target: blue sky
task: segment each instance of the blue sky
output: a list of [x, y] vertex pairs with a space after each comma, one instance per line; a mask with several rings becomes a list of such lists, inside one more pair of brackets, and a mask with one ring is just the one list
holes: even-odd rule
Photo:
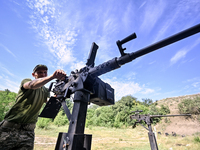
[[[116, 40], [121, 40], [134, 32], [137, 34], [137, 38], [123, 45], [127, 49], [125, 52], [130, 53], [138, 50], [200, 23], [200, 0], [94, 0], [96, 1], [87, 0], [0, 0], [0, 7], [0, 90], [8, 89], [16, 93], [22, 79], [27, 78], [33, 79], [31, 73], [36, 64], [46, 64], [49, 69], [49, 75], [53, 73], [56, 69], [64, 69], [68, 75], [73, 70], [84, 67], [93, 41], [96, 42], [99, 46], [95, 62], [95, 66], [116, 57], [121, 57], [116, 44]], [[149, 98], [154, 101], [169, 97], [200, 93], [200, 73], [199, 68], [200, 60], [199, 56], [200, 40], [200, 32], [190, 37], [138, 58], [116, 70], [100, 76], [102, 80], [110, 84], [115, 90], [115, 95], [116, 101], [127, 95], [131, 95], [140, 100], [144, 98]]]

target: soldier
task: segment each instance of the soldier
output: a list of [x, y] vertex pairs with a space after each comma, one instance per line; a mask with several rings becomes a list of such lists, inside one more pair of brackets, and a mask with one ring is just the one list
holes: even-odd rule
[[48, 68], [44, 65], [37, 65], [33, 70], [32, 76], [36, 79], [33, 80], [29, 79], [24, 79], [21, 83], [20, 88], [17, 95], [15, 104], [12, 107], [6, 114], [3, 121], [0, 124], [0, 150], [16, 149], [25, 150], [32, 150], [34, 146], [34, 141], [35, 135], [34, 131], [40, 110], [43, 104], [47, 102], [47, 99], [50, 95], [48, 90], [44, 85], [50, 81], [54, 79], [64, 80], [66, 76], [66, 73], [62, 70], [56, 70], [52, 75], [48, 76], [47, 75]]

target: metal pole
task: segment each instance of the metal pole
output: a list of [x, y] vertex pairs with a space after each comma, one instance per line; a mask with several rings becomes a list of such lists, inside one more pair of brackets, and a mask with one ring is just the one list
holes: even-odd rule
[[86, 117], [87, 112], [87, 108], [90, 96], [90, 93], [89, 93], [85, 91], [76, 91], [74, 95], [74, 103], [73, 110], [69, 126], [68, 133], [59, 133], [59, 134], [55, 150], [89, 150], [91, 149], [91, 145], [92, 135], [85, 135], [84, 133]]
[[155, 135], [152, 130], [151, 124], [152, 123], [148, 124], [149, 132], [148, 131], [149, 140], [151, 148], [151, 150], [158, 150], [157, 142], [156, 139]]

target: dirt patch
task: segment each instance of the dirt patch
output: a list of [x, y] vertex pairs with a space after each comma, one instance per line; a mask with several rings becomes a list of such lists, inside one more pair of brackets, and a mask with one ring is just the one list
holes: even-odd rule
[[35, 139], [34, 146], [34, 150], [54, 150], [56, 145], [57, 138], [49, 137], [40, 137], [36, 136]]
[[50, 144], [55, 145], [57, 140], [57, 138], [47, 137], [35, 137], [35, 144]]
[[[162, 119], [162, 122], [157, 125], [156, 126], [157, 131], [160, 132], [171, 134], [174, 132], [178, 135], [182, 136], [183, 135], [192, 135], [198, 132], [200, 132], [200, 122], [196, 119], [198, 115], [193, 115], [190, 117], [181, 116], [175, 117], [167, 117], [167, 123], [165, 122], [165, 118]], [[176, 97], [168, 98], [158, 101], [158, 105], [165, 104], [163, 105], [168, 105], [168, 106], [170, 110], [170, 114], [180, 114], [178, 108], [178, 104], [184, 99], [190, 99], [200, 96], [200, 94], [195, 94], [193, 95], [189, 95]]]

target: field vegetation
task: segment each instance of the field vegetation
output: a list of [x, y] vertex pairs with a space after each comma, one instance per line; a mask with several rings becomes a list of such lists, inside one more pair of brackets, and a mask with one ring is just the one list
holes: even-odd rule
[[[190, 97], [186, 99], [175, 99], [171, 98], [153, 102], [153, 100], [149, 99], [143, 99], [142, 101], [138, 101], [137, 98], [127, 95], [129, 96], [122, 97], [122, 99], [116, 102], [115, 105], [109, 106], [100, 107], [96, 105], [91, 104], [88, 108], [85, 129], [85, 134], [92, 134], [92, 150], [133, 150], [131, 149], [140, 150], [149, 150], [150, 146], [148, 136], [148, 131], [141, 126], [137, 126], [136, 128], [132, 128], [132, 126], [136, 120], [131, 120], [129, 115], [133, 114], [133, 111], [139, 110], [144, 110], [141, 114], [162, 115], [166, 115], [171, 113], [173, 106], [180, 113], [189, 113], [194, 115], [199, 125], [200, 119], [199, 115], [200, 109], [200, 96]], [[54, 149], [56, 144], [57, 138], [59, 132], [67, 132], [69, 122], [65, 114], [63, 109], [61, 108], [58, 114], [54, 120], [50, 119], [43, 118], [39, 118], [37, 123], [35, 143], [35, 149], [38, 150], [48, 149], [49, 150]], [[182, 137], [182, 135], [177, 134], [176, 138], [173, 135], [165, 136], [163, 130], [172, 124], [169, 123], [173, 123], [173, 119], [171, 120], [167, 118], [153, 118], [152, 126], [157, 126], [155, 125], [162, 124], [162, 133], [161, 135], [156, 132], [158, 147], [163, 150], [175, 149], [179, 150], [186, 149], [184, 150], [190, 149], [195, 150], [200, 149], [200, 133], [196, 132], [193, 134]], [[5, 91], [0, 91], [0, 121], [2, 121], [6, 113], [12, 106], [15, 102], [15, 98], [17, 94], [6, 89]], [[67, 98], [66, 102], [69, 109], [72, 113], [73, 106], [73, 102], [68, 99]]]
[[[126, 128], [125, 127], [119, 128], [102, 127], [90, 126], [85, 129], [85, 134], [92, 134], [92, 144], [91, 149], [94, 150], [150, 150], [150, 146], [148, 136], [148, 131], [141, 126], [138, 126], [134, 129], [130, 127]], [[175, 136], [177, 137], [171, 136], [173, 135], [166, 136], [162, 133], [161, 135], [157, 134], [157, 140], [158, 148], [161, 150], [199, 150], [200, 148], [200, 143], [199, 136], [200, 138], [200, 133], [197, 133], [197, 134], [189, 136], [183, 137], [180, 135]], [[40, 128], [36, 128], [35, 150], [54, 150], [59, 132], [67, 132], [67, 130], [68, 126], [62, 126], [58, 127], [54, 125], [50, 125], [48, 129], [45, 130]]]

